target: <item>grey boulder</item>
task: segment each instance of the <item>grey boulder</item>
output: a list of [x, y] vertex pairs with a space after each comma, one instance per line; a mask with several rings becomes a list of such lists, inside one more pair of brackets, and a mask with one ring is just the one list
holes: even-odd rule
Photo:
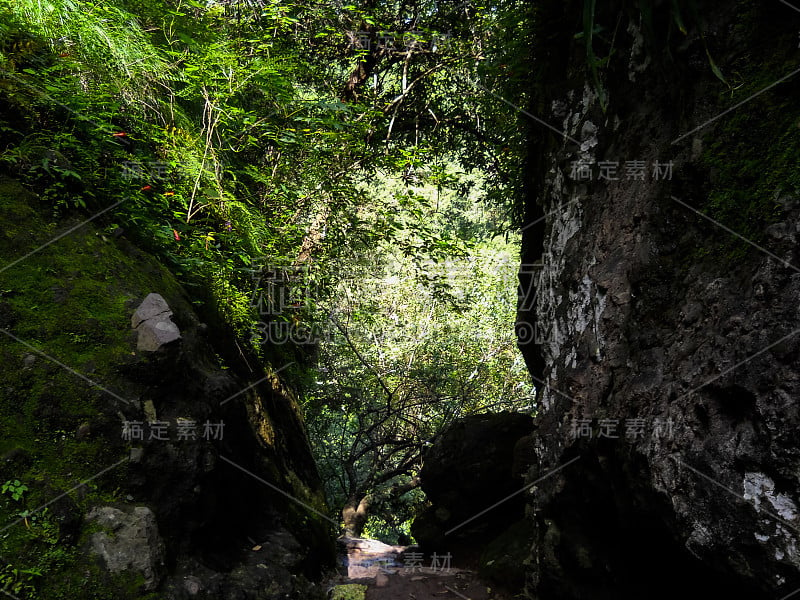
[[137, 350], [153, 352], [158, 350], [165, 345], [181, 338], [180, 329], [170, 319], [173, 313], [162, 296], [152, 292], [143, 301], [133, 314], [131, 322], [132, 326], [138, 333]]

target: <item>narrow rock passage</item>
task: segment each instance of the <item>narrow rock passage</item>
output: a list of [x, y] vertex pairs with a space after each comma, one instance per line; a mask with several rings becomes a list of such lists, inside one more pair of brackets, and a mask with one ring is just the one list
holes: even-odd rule
[[511, 600], [511, 596], [480, 580], [472, 570], [458, 568], [449, 562], [447, 557], [433, 557], [424, 555], [417, 546], [392, 546], [372, 539], [339, 538], [341, 576], [330, 582], [331, 600], [440, 600], [444, 599], [493, 600]]

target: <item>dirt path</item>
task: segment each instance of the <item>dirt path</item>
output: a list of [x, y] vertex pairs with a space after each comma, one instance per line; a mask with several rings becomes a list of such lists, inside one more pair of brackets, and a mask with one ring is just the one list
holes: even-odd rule
[[359, 584], [367, 586], [365, 600], [445, 600], [449, 599], [484, 600], [510, 600], [511, 596], [503, 594], [478, 579], [472, 571], [455, 568], [449, 556], [426, 556], [417, 547], [390, 546], [374, 540], [350, 538], [339, 539], [343, 574], [331, 585]]

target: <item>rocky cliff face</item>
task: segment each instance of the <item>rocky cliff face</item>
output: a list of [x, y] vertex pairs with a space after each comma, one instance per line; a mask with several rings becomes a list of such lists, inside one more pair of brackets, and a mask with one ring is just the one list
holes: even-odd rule
[[538, 10], [536, 57], [541, 80], [530, 111], [563, 130], [571, 139], [532, 129], [527, 228], [524, 232], [523, 263], [543, 266], [523, 269], [520, 320], [540, 332], [540, 339], [520, 344], [532, 373], [541, 384], [537, 430], [520, 445], [520, 459], [529, 464], [528, 481], [545, 478], [528, 492], [528, 517], [535, 531], [528, 560], [527, 593], [542, 598], [725, 597], [779, 598], [800, 588], [799, 519], [798, 376], [800, 265], [797, 240], [800, 211], [796, 170], [800, 117], [797, 37], [800, 15], [779, 3], [735, 2], [686, 11], [686, 3], [640, 3], [641, 12], [623, 3], [602, 3], [593, 21], [602, 28], [592, 44], [599, 63], [596, 86], [579, 32], [582, 2], [550, 3]]
[[[257, 360], [242, 353], [228, 331], [202, 322], [187, 296], [168, 271], [121, 236], [114, 239], [88, 223], [43, 249], [39, 245], [67, 231], [46, 223], [39, 201], [13, 180], [0, 179], [0, 363], [0, 483], [17, 479], [28, 487], [19, 498], [1, 497], [3, 545], [0, 569], [50, 565], [39, 586], [42, 598], [156, 598], [314, 598], [319, 591], [310, 583], [333, 558], [333, 543], [324, 500], [295, 396], [274, 373], [259, 370]], [[22, 508], [32, 512], [26, 521], [16, 517]]]

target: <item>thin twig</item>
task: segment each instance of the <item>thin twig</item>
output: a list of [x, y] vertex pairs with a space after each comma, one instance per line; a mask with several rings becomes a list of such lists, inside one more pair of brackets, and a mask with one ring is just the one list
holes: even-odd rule
[[445, 589], [456, 595], [461, 598], [467, 600], [471, 600], [471, 598], [462, 594], [455, 590], [454, 590], [448, 586], [443, 586], [444, 588]]

